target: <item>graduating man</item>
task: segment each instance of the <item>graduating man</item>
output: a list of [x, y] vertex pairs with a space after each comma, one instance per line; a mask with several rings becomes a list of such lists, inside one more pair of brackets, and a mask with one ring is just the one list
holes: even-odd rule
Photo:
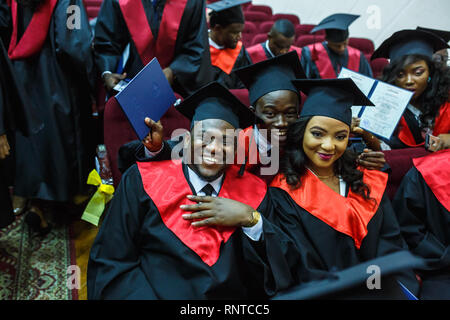
[[175, 91], [183, 96], [187, 96], [211, 80], [210, 59], [207, 43], [207, 28], [205, 16], [205, 0], [181, 0], [177, 1], [155, 0], [104, 0], [96, 22], [94, 45], [96, 62], [98, 68], [102, 75], [107, 90], [111, 91], [120, 80], [127, 78], [133, 78], [152, 58], [156, 57], [162, 67], [167, 79]]
[[418, 271], [422, 281], [421, 299], [450, 299], [450, 232], [449, 228], [450, 222], [450, 150], [446, 149], [421, 158], [413, 159], [414, 165], [404, 177], [393, 201], [393, 207], [400, 225], [400, 229], [412, 253], [424, 258], [428, 263], [428, 267]]
[[337, 77], [343, 67], [360, 73], [373, 78], [373, 74], [370, 65], [364, 55], [360, 50], [348, 46], [349, 32], [348, 28], [360, 15], [342, 14], [333, 14], [320, 22], [315, 28], [311, 30], [311, 33], [324, 29], [326, 34], [324, 42], [312, 44], [302, 48], [301, 64], [306, 73], [307, 77], [311, 79], [332, 79]]
[[[17, 165], [14, 191], [16, 195], [29, 199], [65, 202], [71, 201], [75, 195], [82, 193], [86, 187], [86, 179], [93, 166], [94, 148], [92, 134], [93, 127], [91, 94], [94, 82], [91, 77], [94, 64], [91, 49], [91, 34], [87, 16], [81, 0], [49, 0], [23, 1], [9, 1], [9, 16], [12, 23], [12, 33], [8, 51], [8, 55], [12, 62], [17, 80], [28, 95], [44, 124], [43, 130], [27, 138], [19, 132], [16, 137], [16, 161]], [[40, 216], [41, 222], [40, 227], [46, 230], [47, 225], [42, 219], [42, 207], [38, 207], [37, 203], [32, 203], [30, 215], [35, 217]], [[69, 19], [68, 10], [71, 6], [76, 6], [80, 8], [74, 20]], [[33, 105], [26, 105], [28, 109]]]
[[172, 160], [156, 162], [139, 162], [128, 169], [122, 179], [91, 250], [88, 271], [88, 299], [221, 299], [264, 298], [311, 275], [304, 267], [300, 254], [289, 239], [260, 214], [273, 215], [270, 196], [267, 192], [267, 185], [261, 180], [248, 172], [243, 175], [238, 174], [239, 168], [229, 163], [234, 161], [236, 141], [235, 128], [248, 126], [255, 121], [255, 115], [225, 88], [217, 83], [212, 83], [185, 100], [177, 109], [191, 120], [191, 130], [184, 140], [185, 151], [183, 160]]
[[253, 63], [257, 63], [262, 61], [268, 59], [284, 54], [290, 51], [297, 51], [299, 57], [301, 57], [301, 48], [293, 46], [295, 39], [295, 30], [294, 26], [291, 21], [285, 19], [281, 19], [276, 21], [267, 35], [268, 39], [267, 41], [254, 45], [248, 48], [247, 51], [249, 54]]
[[251, 64], [251, 60], [241, 40], [245, 21], [241, 5], [243, 3], [249, 2], [249, 0], [236, 0], [232, 1], [223, 1], [212, 3], [207, 6], [211, 9], [210, 18], [209, 45], [210, 49], [211, 61], [214, 71], [214, 80], [224, 85], [229, 89], [238, 89], [244, 87], [233, 71], [241, 67], [246, 66]]

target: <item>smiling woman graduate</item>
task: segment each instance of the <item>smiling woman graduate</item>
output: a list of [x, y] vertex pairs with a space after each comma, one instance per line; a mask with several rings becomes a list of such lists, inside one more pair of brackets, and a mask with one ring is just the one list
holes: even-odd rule
[[[407, 250], [406, 244], [402, 238], [391, 204], [385, 193], [388, 175], [377, 170], [367, 170], [356, 167], [354, 154], [346, 149], [349, 137], [351, 121], [351, 105], [374, 106], [350, 79], [335, 79], [333, 80], [293, 80], [295, 84], [308, 95], [299, 118], [289, 129], [285, 152], [285, 160], [282, 164], [281, 173], [272, 181], [272, 186], [280, 188], [290, 195], [290, 206], [279, 204], [278, 209], [285, 215], [293, 217], [295, 224], [280, 223], [280, 227], [295, 237], [308, 238], [321, 257], [318, 263], [323, 270], [342, 270], [362, 262], [397, 251]], [[404, 281], [412, 291], [417, 294], [418, 285], [412, 273], [406, 273]], [[288, 207], [291, 212], [284, 212]]]

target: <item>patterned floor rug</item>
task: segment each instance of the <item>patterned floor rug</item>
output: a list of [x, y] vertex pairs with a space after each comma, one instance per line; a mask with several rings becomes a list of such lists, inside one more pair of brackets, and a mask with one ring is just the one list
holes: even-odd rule
[[22, 215], [16, 218], [14, 222], [6, 228], [0, 230], [0, 300], [72, 300], [77, 299], [77, 290], [70, 281], [73, 274], [69, 266], [75, 265], [74, 246], [70, 236], [70, 228], [68, 224], [55, 224], [50, 233], [43, 238], [31, 232]]

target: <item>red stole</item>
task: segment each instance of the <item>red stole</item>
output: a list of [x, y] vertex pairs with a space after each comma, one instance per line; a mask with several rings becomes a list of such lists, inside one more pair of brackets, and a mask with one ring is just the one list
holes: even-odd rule
[[[311, 52], [311, 56], [312, 60], [315, 64], [319, 72], [321, 79], [332, 79], [337, 78], [338, 75], [334, 69], [330, 58], [326, 49], [322, 43], [316, 43], [308, 46]], [[359, 50], [349, 46], [347, 46], [348, 57], [347, 66], [342, 66], [354, 71], [359, 72], [360, 61], [360, 57], [361, 53]]]
[[119, 4], [125, 21], [129, 31], [144, 66], [156, 56], [162, 68], [167, 68], [174, 58], [174, 52], [176, 40], [182, 16], [188, 0], [167, 0], [163, 11], [163, 15], [160, 24], [159, 35], [155, 42], [155, 40], [147, 19], [141, 0], [119, 0]]
[[[435, 125], [433, 131], [433, 135], [436, 136], [443, 134], [450, 133], [450, 102], [447, 102], [440, 107], [439, 113], [435, 120]], [[416, 147], [424, 145], [424, 142], [417, 144], [411, 131], [406, 121], [402, 115], [398, 125], [399, 130], [397, 135], [400, 140], [405, 144], [411, 147]]]
[[[184, 244], [195, 252], [207, 265], [212, 266], [219, 260], [221, 243], [226, 243], [236, 229], [232, 227], [202, 227], [198, 228], [192, 227], [190, 222], [181, 217], [188, 212], [180, 210], [179, 206], [193, 203], [185, 197], [193, 193], [184, 177], [181, 161], [170, 161], [137, 163], [142, 178], [144, 190], [156, 205], [164, 223]], [[227, 169], [224, 181], [218, 196], [235, 200], [246, 204], [256, 209], [264, 199], [267, 189], [266, 184], [256, 176], [246, 173], [241, 178], [238, 174], [239, 167], [233, 165]]]
[[235, 64], [240, 52], [243, 45], [241, 40], [239, 41], [235, 49], [227, 48], [222, 49], [218, 49], [210, 45], [210, 50], [211, 60], [211, 64], [219, 68], [227, 74], [230, 74]]
[[376, 206], [371, 200], [364, 200], [362, 196], [354, 193], [350, 190], [347, 197], [343, 197], [327, 186], [318, 178], [307, 169], [305, 174], [301, 179], [301, 187], [293, 190], [287, 183], [283, 175], [279, 173], [270, 186], [278, 187], [288, 192], [294, 201], [302, 208], [334, 229], [353, 238], [356, 247], [359, 249], [363, 240], [367, 234], [367, 226], [370, 221], [377, 211], [387, 184], [388, 175], [378, 170], [362, 170], [364, 173], [363, 181], [370, 187], [371, 192], [370, 197], [376, 200]]
[[413, 159], [414, 165], [421, 174], [433, 193], [441, 204], [450, 212], [450, 149], [446, 149], [420, 158]]
[[13, 29], [12, 32], [11, 39], [8, 51], [8, 55], [11, 60], [21, 59], [25, 59], [39, 53], [46, 39], [53, 12], [58, 0], [48, 0], [40, 6], [34, 14], [28, 26], [22, 36], [19, 42], [17, 42], [18, 35], [17, 6], [18, 6], [15, 0], [10, 3], [11, 8]]

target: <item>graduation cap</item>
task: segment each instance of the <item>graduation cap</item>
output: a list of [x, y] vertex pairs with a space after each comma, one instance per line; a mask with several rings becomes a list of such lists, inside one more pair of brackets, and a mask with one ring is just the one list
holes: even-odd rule
[[235, 23], [244, 23], [245, 19], [241, 5], [252, 1], [250, 0], [222, 0], [224, 1], [215, 2], [207, 5], [207, 7], [213, 11], [210, 14], [210, 24], [212, 27], [218, 24], [222, 26], [226, 26]]
[[304, 104], [300, 115], [301, 117], [310, 116], [325, 116], [339, 120], [351, 126], [352, 115], [351, 106], [374, 106], [374, 104], [367, 98], [350, 78], [344, 78], [342, 79], [323, 79], [307, 80], [297, 79], [292, 81], [294, 85], [308, 96]]
[[386, 39], [372, 55], [371, 60], [378, 58], [387, 58], [391, 60], [391, 62], [400, 58], [405, 55], [420, 54], [431, 58], [435, 52], [449, 47], [443, 39], [435, 34], [426, 31], [418, 30], [402, 30], [394, 33], [390, 38]]
[[339, 13], [340, 14], [334, 14], [327, 17], [320, 22], [316, 27], [312, 29], [310, 33], [314, 33], [321, 30], [325, 30], [326, 34], [326, 39], [333, 42], [343, 42], [349, 37], [349, 33], [348, 28], [356, 19], [360, 17], [360, 15], [356, 15]]
[[416, 28], [416, 30], [423, 31], [427, 32], [432, 33], [440, 37], [447, 43], [450, 41], [450, 31], [446, 31], [442, 30], [433, 29], [421, 27], [420, 26]]
[[258, 117], [225, 87], [217, 82], [213, 82], [200, 89], [184, 100], [181, 104], [176, 107], [177, 110], [191, 121], [191, 130], [196, 121], [200, 121], [208, 119], [220, 119], [229, 123], [236, 128], [246, 128], [260, 121]]
[[291, 52], [248, 66], [236, 70], [234, 71], [248, 89], [249, 91], [249, 98], [251, 106], [255, 106], [257, 100], [266, 94], [274, 91], [283, 90], [288, 90], [298, 94], [298, 90], [290, 80], [305, 78], [307, 78], [301, 66], [298, 55], [296, 51], [291, 51]]

